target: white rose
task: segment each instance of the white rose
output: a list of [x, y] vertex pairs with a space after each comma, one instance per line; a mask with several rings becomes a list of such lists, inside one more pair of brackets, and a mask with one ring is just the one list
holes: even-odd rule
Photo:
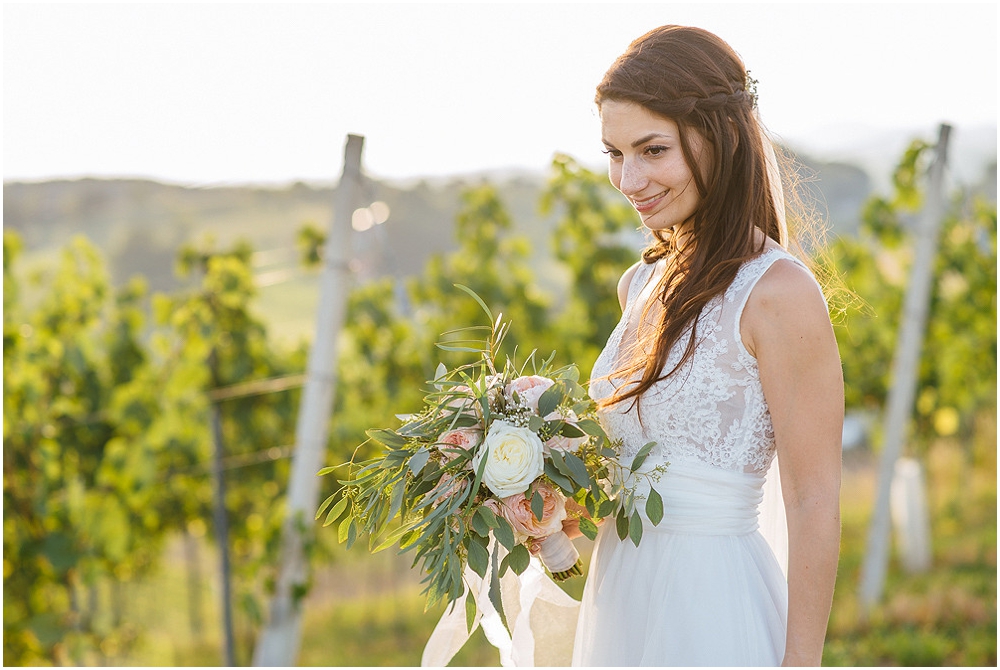
[[478, 473], [481, 460], [486, 457], [483, 481], [492, 492], [499, 497], [505, 497], [526, 491], [532, 482], [544, 473], [544, 446], [537, 434], [526, 428], [517, 426], [498, 420], [492, 424], [484, 440], [482, 447], [473, 459], [473, 466]]

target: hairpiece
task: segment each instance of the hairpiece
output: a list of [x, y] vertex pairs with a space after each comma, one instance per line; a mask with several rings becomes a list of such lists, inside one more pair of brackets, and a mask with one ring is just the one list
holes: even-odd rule
[[752, 77], [749, 70], [746, 71], [745, 90], [750, 97], [751, 107], [753, 109], [757, 108], [757, 88], [758, 80]]

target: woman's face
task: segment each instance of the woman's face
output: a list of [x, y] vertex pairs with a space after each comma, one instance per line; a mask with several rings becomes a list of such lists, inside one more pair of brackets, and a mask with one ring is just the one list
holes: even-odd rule
[[[681, 146], [678, 126], [673, 120], [660, 116], [637, 104], [625, 101], [605, 100], [601, 106], [602, 138], [609, 156], [609, 177], [613, 185], [628, 198], [640, 215], [643, 225], [652, 231], [663, 231], [674, 228], [677, 233], [690, 220], [701, 199], [691, 168], [686, 162]], [[703, 136], [691, 129], [686, 129], [685, 137], [703, 175], [707, 174], [709, 156]]]

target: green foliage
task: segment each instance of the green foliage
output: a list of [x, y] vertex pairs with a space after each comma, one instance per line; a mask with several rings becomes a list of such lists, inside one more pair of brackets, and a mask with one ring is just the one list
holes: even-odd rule
[[617, 291], [618, 280], [625, 269], [637, 259], [636, 239], [628, 237], [628, 232], [635, 230], [637, 222], [634, 212], [609, 183], [605, 175], [594, 173], [567, 156], [558, 154], [554, 159], [548, 187], [541, 200], [542, 212], [561, 211], [552, 240], [556, 258], [570, 270], [571, 280], [568, 300], [560, 311], [555, 328], [565, 354], [586, 370], [592, 366], [621, 315]]
[[[959, 192], [954, 195], [940, 231], [929, 314], [922, 352], [915, 409], [917, 443], [925, 444], [935, 436], [971, 435], [976, 414], [996, 404], [996, 340], [997, 230], [996, 207]], [[903, 222], [907, 211], [922, 201], [920, 186], [929, 146], [916, 141], [904, 155], [894, 179], [895, 191], [891, 198], [875, 196], [866, 204], [859, 238], [838, 238], [829, 249], [829, 260], [864, 304], [849, 311], [837, 332], [844, 368], [847, 406], [878, 411], [886, 400], [906, 284], [909, 277], [913, 241]]]
[[18, 240], [4, 233], [5, 278], [4, 346], [4, 664], [48, 662], [77, 663], [90, 656], [103, 640], [116, 635], [119, 622], [97, 623], [93, 609], [81, 603], [82, 594], [100, 574], [111, 573], [124, 580], [145, 573], [159, 554], [162, 527], [142, 488], [154, 479], [156, 463], [122, 444], [123, 421], [113, 409], [137, 376], [142, 375], [148, 363], [138, 339], [143, 320], [138, 306], [145, 292], [141, 282], [131, 283], [115, 295], [96, 249], [80, 237], [67, 248], [52, 275], [37, 278], [48, 283], [48, 290], [35, 306], [21, 305], [12, 275], [17, 256]]

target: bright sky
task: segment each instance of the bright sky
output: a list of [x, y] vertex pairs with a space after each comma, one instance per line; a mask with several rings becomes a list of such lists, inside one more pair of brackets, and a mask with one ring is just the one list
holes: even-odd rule
[[871, 129], [914, 129], [932, 138], [938, 123], [946, 120], [958, 128], [997, 125], [997, 9], [995, 4], [576, 4], [308, 4], [304, 5], [162, 4], [51, 5], [6, 3], [3, 8], [3, 172], [5, 180], [71, 176], [141, 176], [193, 184], [337, 179], [347, 132], [365, 135], [364, 168], [372, 176], [404, 179], [503, 168], [545, 169], [555, 152], [566, 152], [589, 164], [603, 164], [592, 91], [606, 69], [636, 36], [664, 23], [694, 24], [717, 33], [739, 52], [759, 84], [760, 110], [770, 130], [800, 147], [822, 151], [862, 141]]

